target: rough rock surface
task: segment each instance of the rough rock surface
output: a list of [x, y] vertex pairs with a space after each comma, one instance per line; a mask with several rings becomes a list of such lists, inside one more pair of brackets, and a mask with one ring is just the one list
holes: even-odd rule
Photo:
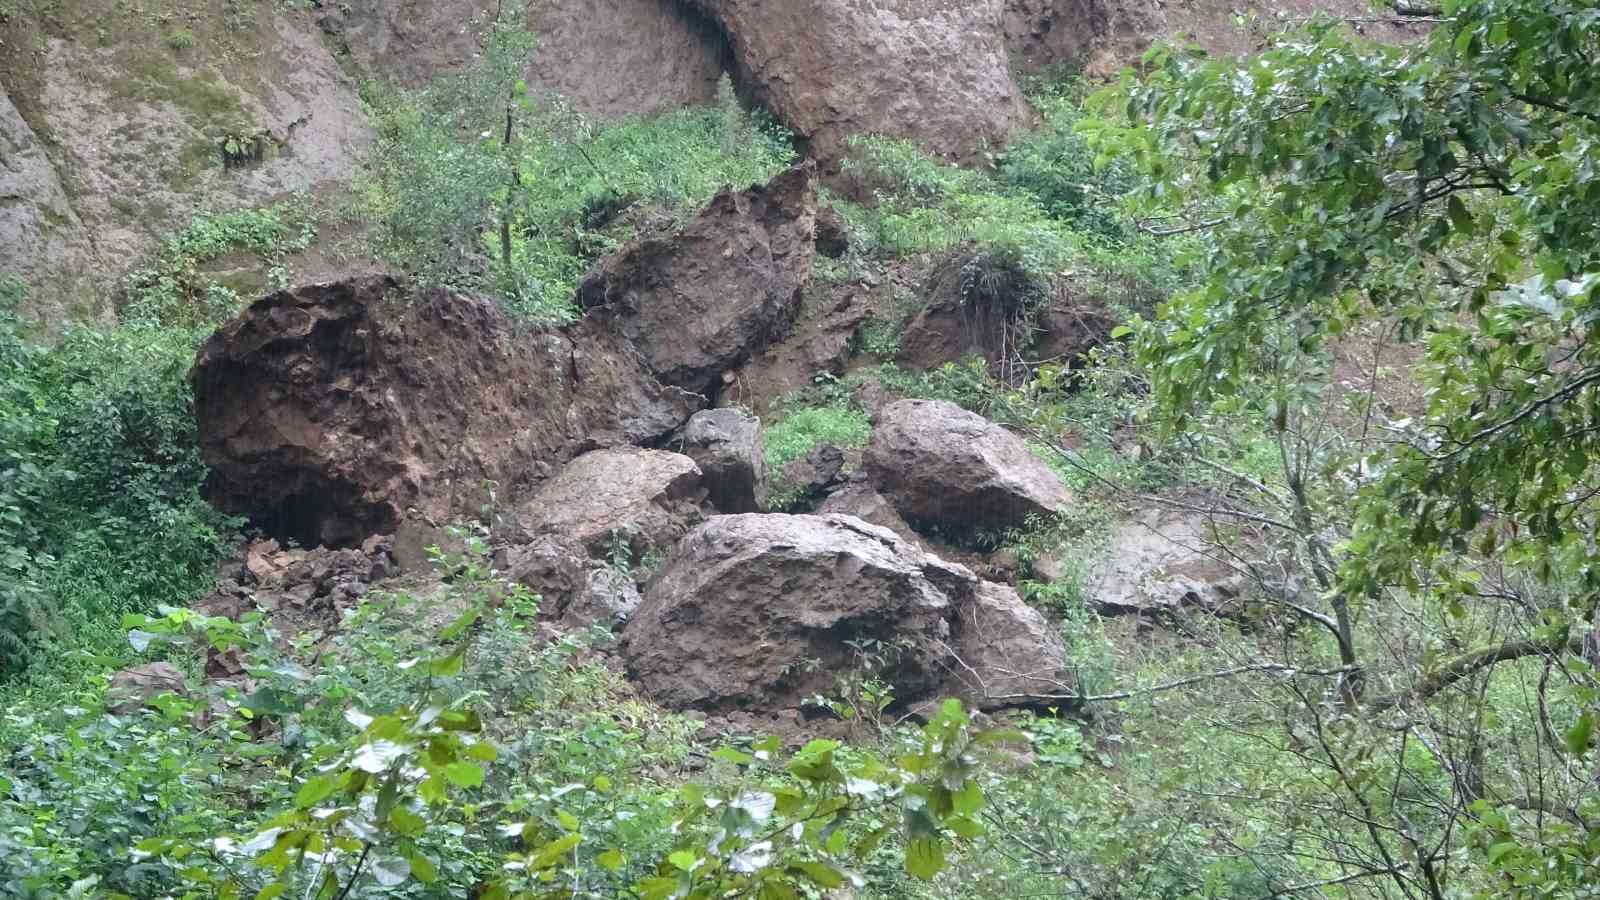
[[813, 156], [830, 163], [839, 159], [849, 134], [874, 133], [914, 139], [934, 153], [966, 157], [986, 142], [998, 145], [1026, 115], [1019, 92], [1010, 75], [1002, 25], [1003, 0], [855, 0], [849, 3], [838, 0], [692, 0], [720, 23], [729, 36], [743, 83], [806, 143]]
[[[182, 27], [194, 45], [178, 52], [165, 44], [178, 23], [149, 34], [154, 18], [122, 7], [78, 11], [77, 19], [99, 20], [101, 38], [75, 33], [81, 22], [62, 25], [69, 36], [53, 30], [28, 43], [31, 58], [14, 82], [0, 59], [0, 78], [12, 100], [0, 104], [0, 146], [14, 140], [17, 122], [5, 113], [13, 102], [28, 118], [64, 193], [43, 183], [22, 196], [34, 225], [25, 229], [0, 228], [0, 267], [23, 275], [33, 286], [30, 306], [59, 315], [104, 317], [119, 276], [154, 248], [162, 235], [185, 225], [198, 209], [229, 210], [349, 182], [372, 135], [354, 84], [334, 58], [309, 15], [268, 6], [228, 23], [222, 15], [183, 17]], [[221, 141], [229, 135], [258, 143], [261, 159], [244, 165], [225, 165]], [[43, 157], [29, 150], [28, 179], [39, 185]], [[8, 44], [20, 59], [26, 51]]]
[[[1234, 610], [1245, 585], [1245, 577], [1214, 548], [1212, 532], [1204, 515], [1177, 510], [1147, 507], [1115, 526], [1108, 541], [1109, 553], [1089, 567], [1084, 581], [1087, 600], [1103, 616], [1129, 615], [1150, 619], [1169, 618], [1188, 610], [1224, 615]], [[1049, 555], [1033, 564], [1035, 577], [1053, 582], [1070, 576], [1073, 561]]]
[[847, 284], [824, 287], [816, 284], [806, 292], [793, 327], [784, 339], [756, 353], [745, 363], [727, 373], [719, 402], [741, 404], [763, 415], [774, 402], [811, 383], [819, 373], [843, 375], [849, 356], [849, 342], [860, 326], [872, 314], [867, 292], [859, 285]]
[[877, 488], [912, 525], [921, 528], [934, 527], [947, 536], [972, 536], [979, 532], [995, 532], [1022, 525], [1029, 515], [1063, 511], [1070, 499], [1066, 488], [1048, 466], [1034, 456], [1020, 439], [993, 422], [945, 401], [902, 400], [885, 406], [878, 415], [870, 443], [863, 457], [863, 466]]
[[1038, 611], [1025, 604], [1013, 588], [983, 580], [978, 585], [970, 601], [959, 606], [953, 625], [955, 648], [960, 661], [952, 675], [967, 700], [983, 710], [1028, 703], [1030, 698], [1071, 693], [1062, 676], [1066, 665], [1065, 647], [1059, 635]]
[[764, 496], [765, 456], [760, 419], [741, 410], [730, 408], [699, 411], [691, 417], [684, 430], [681, 450], [700, 467], [711, 504], [720, 512], [728, 514], [759, 512]]
[[876, 640], [904, 648], [885, 677], [902, 701], [911, 702], [936, 694], [946, 676], [951, 619], [956, 603], [974, 589], [972, 573], [926, 554], [892, 533], [847, 516], [740, 515], [715, 517], [687, 535], [646, 590], [645, 601], [622, 632], [627, 669], [655, 699], [671, 707], [713, 711], [797, 708], [805, 697], [831, 689], [832, 676], [850, 664], [847, 640]]
[[117, 672], [112, 676], [106, 696], [108, 710], [120, 716], [136, 711], [158, 696], [169, 693], [185, 696], [189, 694], [183, 673], [169, 662], [155, 662], [137, 666]]
[[569, 462], [519, 508], [512, 518], [513, 542], [524, 543], [541, 536], [548, 536], [598, 559], [606, 559], [625, 544], [632, 560], [656, 549], [669, 547], [702, 519], [700, 505], [706, 495], [701, 471], [691, 457], [660, 450], [618, 448], [591, 451]]
[[[726, 42], [712, 23], [673, 0], [544, 0], [528, 5], [528, 26], [540, 42], [526, 74], [530, 86], [569, 97], [583, 112], [604, 117], [647, 115], [712, 100], [718, 79], [730, 63]], [[370, 71], [387, 73], [413, 84], [460, 66], [478, 52], [473, 18], [492, 19], [494, 5], [470, 0], [392, 0], [376, 3], [330, 6], [322, 25], [348, 48], [356, 61]]]
[[829, 494], [815, 510], [818, 515], [836, 514], [853, 516], [873, 525], [890, 530], [908, 541], [924, 546], [911, 527], [886, 499], [871, 484], [864, 473], [859, 472], [846, 483]]
[[408, 512], [436, 522], [478, 513], [485, 480], [497, 481], [501, 499], [523, 496], [535, 481], [586, 449], [653, 442], [673, 432], [704, 402], [700, 397], [662, 386], [650, 377], [629, 347], [592, 321], [521, 337], [491, 300], [435, 290], [412, 303], [393, 279], [371, 275], [279, 292], [258, 301], [214, 335], [200, 350], [193, 375], [198, 433], [211, 472], [207, 493], [225, 509], [250, 516], [267, 533], [312, 545], [348, 546], [376, 533], [390, 533]]
[[615, 322], [619, 331], [638, 347], [663, 382], [704, 393], [719, 385], [721, 374], [784, 335], [795, 316], [813, 262], [816, 201], [813, 166], [808, 162], [782, 173], [765, 186], [719, 193], [694, 220], [676, 234], [658, 234], [636, 239], [598, 263], [579, 286], [579, 300], [584, 307], [602, 307]]
[[33, 297], [23, 312], [35, 318], [45, 305], [53, 305], [69, 295], [94, 295], [94, 270], [98, 260], [91, 233], [84, 229], [42, 144], [4, 92], [0, 90], [0, 257], [7, 273], [21, 278], [35, 288], [44, 287], [50, 296]]

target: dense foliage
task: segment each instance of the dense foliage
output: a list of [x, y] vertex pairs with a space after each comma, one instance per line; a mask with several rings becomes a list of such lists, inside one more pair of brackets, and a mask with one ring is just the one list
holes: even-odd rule
[[507, 15], [505, 21], [483, 24], [485, 51], [470, 68], [412, 91], [374, 83], [365, 91], [380, 134], [362, 190], [364, 215], [374, 221], [379, 249], [398, 266], [426, 281], [494, 290], [512, 311], [534, 320], [572, 316], [572, 290], [589, 265], [649, 217], [656, 228], [697, 210], [720, 189], [766, 182], [794, 158], [785, 132], [762, 115], [743, 110], [725, 78], [715, 106], [681, 110], [650, 119], [594, 123], [560, 97], [536, 96], [518, 76], [533, 39]]

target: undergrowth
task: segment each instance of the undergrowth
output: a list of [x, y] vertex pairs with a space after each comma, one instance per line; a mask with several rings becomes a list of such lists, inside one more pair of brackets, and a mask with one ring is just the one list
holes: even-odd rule
[[[36, 345], [26, 338], [13, 312], [23, 292], [14, 278], [5, 292], [11, 308], [0, 308], [0, 563], [0, 676], [9, 676], [6, 692], [50, 688], [126, 655], [117, 622], [124, 613], [187, 602], [209, 586], [216, 560], [232, 537], [237, 524], [217, 512], [198, 492], [207, 472], [197, 445], [188, 375], [198, 341], [245, 303], [237, 292], [204, 272], [203, 264], [232, 252], [252, 252], [281, 274], [283, 255], [308, 246], [316, 228], [301, 206], [198, 215], [188, 227], [165, 240], [150, 263], [128, 275], [122, 325], [70, 327], [55, 345]], [[19, 682], [16, 675], [35, 660], [43, 664]], [[52, 651], [36, 658], [35, 652], [46, 638]]]
[[[796, 158], [787, 133], [762, 113], [743, 110], [726, 82], [715, 105], [605, 123], [594, 123], [559, 97], [534, 97], [520, 81], [515, 88], [515, 127], [506, 141], [504, 93], [494, 93], [487, 103], [472, 100], [483, 92], [476, 82], [488, 77], [488, 61], [458, 77], [414, 91], [372, 84], [364, 91], [380, 136], [358, 190], [365, 215], [376, 224], [379, 251], [398, 266], [426, 282], [495, 291], [510, 311], [532, 322], [572, 317], [575, 285], [593, 261], [645, 227], [666, 228], [699, 210], [719, 189], [765, 183]], [[510, 260], [500, 259], [501, 223], [510, 242]]]

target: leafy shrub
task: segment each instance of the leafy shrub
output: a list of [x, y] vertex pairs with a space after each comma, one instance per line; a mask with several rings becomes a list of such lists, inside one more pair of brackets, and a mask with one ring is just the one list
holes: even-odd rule
[[[31, 346], [21, 337], [15, 317], [0, 310], [0, 548], [0, 674], [16, 674], [39, 639], [50, 634], [61, 644], [49, 659], [54, 666], [75, 664], [68, 647], [116, 648], [121, 642], [114, 624], [123, 613], [186, 602], [206, 587], [216, 559], [236, 527], [198, 494], [207, 471], [198, 449], [187, 376], [197, 341], [220, 319], [237, 311], [243, 299], [199, 270], [202, 263], [242, 249], [272, 260], [309, 244], [316, 227], [295, 205], [197, 216], [188, 227], [165, 240], [151, 263], [128, 275], [124, 326], [71, 328], [54, 347]], [[6, 289], [13, 304], [23, 293], [14, 278]]]
[[[660, 775], [683, 777], [696, 724], [639, 706], [602, 666], [573, 660], [584, 640], [535, 641], [536, 599], [483, 567], [483, 538], [474, 534], [444, 590], [427, 596], [376, 593], [351, 612], [332, 641], [276, 635], [257, 612], [235, 622], [175, 608], [126, 620], [138, 642], [194, 667], [206, 651], [238, 652], [255, 681], [253, 694], [215, 683], [193, 698], [157, 697], [148, 709], [112, 718], [86, 712], [103, 702], [98, 685], [73, 693], [78, 705], [38, 715], [9, 711], [3, 722], [19, 750], [0, 761], [0, 847], [25, 864], [0, 872], [0, 896], [32, 898], [87, 892], [137, 896], [242, 897], [798, 896], [865, 882], [854, 870], [860, 860], [893, 854], [897, 870], [925, 880], [943, 870], [950, 844], [982, 835], [978, 755], [988, 743], [1025, 740], [1019, 733], [974, 731], [957, 702], [947, 700], [921, 729], [896, 729], [880, 748], [853, 748], [822, 739], [788, 753], [775, 738], [759, 738], [697, 751], [699, 775], [684, 785], [658, 783]], [[442, 623], [436, 635], [415, 627], [422, 617]], [[190, 716], [205, 710], [204, 728], [191, 727]], [[299, 663], [315, 652], [317, 669]]]
[[1074, 130], [1082, 117], [1083, 90], [1075, 80], [1050, 84], [1031, 98], [1036, 109], [1044, 119], [1043, 127], [1022, 137], [1007, 147], [999, 162], [1000, 181], [1014, 191], [1036, 198], [1045, 214], [1079, 232], [1099, 238], [1110, 245], [1126, 243], [1132, 229], [1119, 207], [1121, 198], [1137, 183], [1123, 163], [1099, 160], [1085, 138]]
[[0, 388], [0, 541], [7, 548], [0, 569], [1, 594], [26, 598], [30, 613], [0, 629], [6, 650], [0, 653], [0, 670], [16, 670], [25, 659], [22, 649], [40, 635], [44, 616], [53, 626], [93, 629], [95, 624], [113, 622], [124, 612], [161, 603], [180, 603], [205, 586], [232, 525], [198, 495], [206, 472], [194, 435], [191, 392], [185, 379], [194, 349], [189, 333], [131, 324], [118, 330], [73, 330], [55, 347], [18, 349], [16, 337], [9, 338], [11, 362]]
[[595, 125], [559, 97], [532, 97], [505, 60], [526, 58], [518, 40], [496, 38], [474, 68], [414, 91], [370, 84], [365, 94], [377, 125], [378, 140], [359, 190], [366, 214], [376, 225], [381, 253], [427, 282], [499, 291], [510, 310], [534, 321], [571, 317], [575, 284], [595, 258], [624, 239], [632, 225], [616, 219], [635, 206], [673, 217], [695, 211], [722, 187], [764, 183], [795, 158], [785, 133], [762, 114], [745, 112], [726, 84], [716, 106], [671, 112], [658, 117]]

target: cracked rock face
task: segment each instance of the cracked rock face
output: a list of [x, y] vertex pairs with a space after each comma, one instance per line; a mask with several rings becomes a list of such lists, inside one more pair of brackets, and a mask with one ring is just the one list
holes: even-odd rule
[[897, 704], [908, 708], [942, 696], [960, 696], [982, 709], [1028, 704], [1030, 697], [1064, 691], [1065, 649], [1058, 635], [1008, 587], [979, 581], [967, 568], [943, 560], [890, 531], [846, 515], [752, 514], [714, 517], [687, 535], [652, 583], [623, 633], [624, 656], [630, 673], [659, 703], [721, 714], [735, 709], [774, 717], [802, 707], [806, 697], [833, 693], [835, 676], [856, 672], [891, 684]]
[[1006, 41], [1006, 3], [1002, 0], [855, 0], [783, 0], [690, 0], [720, 24], [728, 34], [743, 83], [806, 143], [811, 154], [828, 165], [842, 157], [848, 135], [880, 134], [911, 139], [932, 152], [949, 157], [967, 157], [985, 144], [999, 144], [1026, 116], [1021, 95], [1010, 74]]
[[375, 533], [391, 533], [406, 515], [436, 521], [475, 516], [488, 499], [485, 484], [493, 481], [499, 500], [522, 496], [562, 464], [588, 449], [656, 442], [680, 427], [704, 399], [656, 382], [627, 344], [592, 320], [528, 335], [518, 334], [489, 298], [435, 290], [414, 298], [392, 278], [367, 275], [280, 292], [256, 302], [215, 334], [200, 350], [192, 376], [200, 445], [212, 471], [207, 493], [224, 509], [247, 516], [270, 534], [309, 545], [350, 546]]

